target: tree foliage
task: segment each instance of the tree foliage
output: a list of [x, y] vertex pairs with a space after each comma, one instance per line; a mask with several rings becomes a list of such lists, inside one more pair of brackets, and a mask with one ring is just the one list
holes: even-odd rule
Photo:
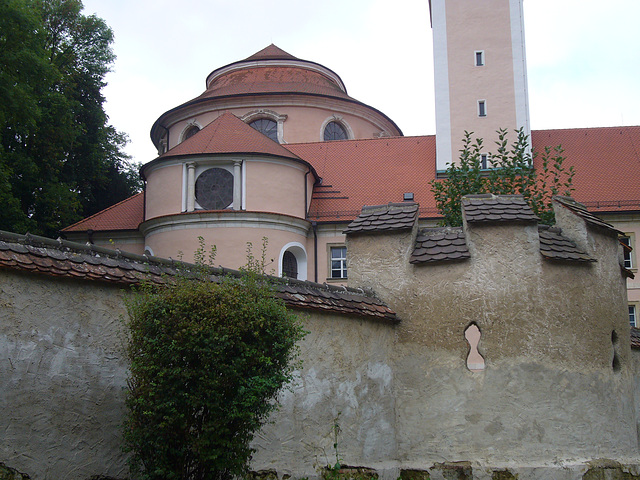
[[145, 479], [230, 479], [245, 472], [252, 453], [250, 440], [276, 406], [275, 398], [280, 389], [291, 380], [297, 341], [303, 337], [303, 330], [296, 317], [275, 296], [261, 276], [247, 271], [241, 278], [224, 278], [219, 284], [201, 280], [181, 280], [173, 287], [160, 289], [144, 288], [134, 296], [129, 305], [130, 323], [130, 341], [128, 352], [131, 368], [130, 389], [127, 401], [128, 413], [124, 434], [132, 459], [133, 470]]
[[101, 91], [105, 84], [104, 79], [115, 57], [111, 49], [113, 34], [104, 21], [94, 16], [83, 16], [81, 0], [0, 0], [0, 200], [4, 206], [0, 213], [0, 229], [54, 235], [61, 228], [129, 196], [140, 188], [136, 169], [123, 150], [127, 138], [110, 126], [103, 106], [104, 100]]
[[574, 189], [573, 185], [574, 167], [565, 168], [562, 146], [546, 147], [541, 155], [540, 169], [534, 169], [533, 161], [538, 152], [530, 153], [529, 139], [522, 129], [516, 131], [518, 137], [510, 146], [506, 130], [500, 129], [498, 133], [497, 149], [495, 154], [490, 153], [491, 169], [483, 169], [481, 158], [483, 150], [483, 139], [472, 140], [473, 132], [465, 132], [459, 162], [448, 166], [444, 179], [431, 181], [431, 190], [435, 197], [436, 205], [443, 217], [442, 224], [453, 226], [462, 226], [461, 200], [464, 195], [490, 193], [498, 195], [521, 194], [544, 224], [555, 224], [555, 219], [551, 202], [554, 195], [571, 195]]

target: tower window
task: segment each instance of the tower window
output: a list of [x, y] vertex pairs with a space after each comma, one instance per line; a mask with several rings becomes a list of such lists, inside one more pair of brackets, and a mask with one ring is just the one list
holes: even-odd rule
[[484, 66], [485, 64], [484, 51], [476, 51], [474, 52], [475, 60], [475, 66]]
[[478, 100], [477, 106], [478, 116], [481, 117], [486, 117], [487, 115], [487, 110], [486, 101], [484, 100]]
[[278, 143], [277, 128], [277, 123], [273, 120], [266, 118], [261, 118], [252, 122], [248, 124], [256, 130], [270, 138], [272, 140]]
[[343, 126], [337, 122], [333, 121], [327, 124], [324, 130], [324, 141], [340, 140], [344, 140], [348, 139], [347, 133]]

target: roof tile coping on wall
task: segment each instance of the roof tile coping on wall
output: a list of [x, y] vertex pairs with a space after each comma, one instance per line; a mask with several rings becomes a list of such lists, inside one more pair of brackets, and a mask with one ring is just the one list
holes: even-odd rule
[[410, 259], [410, 263], [415, 264], [449, 261], [460, 261], [471, 257], [467, 246], [464, 232], [461, 227], [440, 227], [438, 228], [427, 228], [420, 230], [416, 238], [413, 252]]
[[[196, 278], [201, 270], [197, 265], [170, 259], [128, 253], [88, 244], [81, 244], [60, 239], [56, 240], [28, 234], [22, 235], [0, 231], [0, 268], [27, 271], [52, 276], [101, 281], [125, 285], [139, 284], [143, 281], [149, 281], [160, 285], [173, 283], [180, 274], [188, 278]], [[370, 292], [359, 289], [318, 284], [312, 282], [266, 276], [273, 283], [276, 293], [289, 307], [365, 317], [395, 323], [399, 321], [393, 311]], [[210, 281], [219, 282], [224, 275], [239, 276], [239, 271], [218, 267], [207, 267], [207, 274]]]
[[363, 206], [360, 215], [349, 224], [346, 230], [343, 231], [344, 234], [362, 234], [409, 230], [413, 228], [419, 211], [419, 207], [418, 203], [409, 202], [405, 203], [390, 203], [386, 205], [367, 206]]
[[[533, 212], [522, 195], [502, 195], [483, 194], [463, 196], [463, 207], [468, 223], [538, 222], [538, 218]], [[445, 227], [421, 229], [417, 236], [410, 263], [417, 264], [465, 260], [471, 258], [466, 243], [464, 230], [460, 227]], [[562, 235], [562, 230], [557, 227], [550, 227], [546, 225], [538, 225], [541, 255], [547, 260], [573, 262], [595, 262], [596, 260], [583, 251], [570, 239]]]
[[540, 245], [540, 252], [545, 259], [557, 261], [594, 262], [596, 262], [596, 260], [580, 249], [577, 246], [573, 241], [562, 235], [562, 229], [558, 227], [553, 227], [546, 225], [539, 225], [538, 229]]
[[632, 327], [631, 328], [631, 347], [634, 348], [640, 349], [640, 328]]
[[587, 210], [586, 206], [574, 200], [573, 198], [564, 196], [554, 196], [553, 199], [559, 204], [568, 209], [573, 213], [581, 218], [586, 222], [588, 226], [593, 226], [603, 230], [610, 235], [615, 236], [623, 235], [623, 232], [616, 229], [611, 225], [605, 222], [598, 217], [594, 215]]
[[[624, 233], [618, 230], [614, 227], [588, 211], [585, 205], [574, 200], [573, 198], [564, 196], [554, 196], [553, 199], [556, 203], [569, 210], [574, 214], [583, 219], [588, 227], [593, 227], [606, 235], [617, 237], [624, 236]], [[625, 267], [621, 260], [620, 268], [623, 276], [630, 278], [635, 278], [633, 272]], [[625, 249], [625, 244], [621, 244]]]
[[522, 195], [505, 195], [479, 194], [477, 195], [465, 195], [462, 199], [462, 206], [463, 214], [467, 222], [480, 223], [509, 222], [537, 222], [539, 219], [535, 214]]

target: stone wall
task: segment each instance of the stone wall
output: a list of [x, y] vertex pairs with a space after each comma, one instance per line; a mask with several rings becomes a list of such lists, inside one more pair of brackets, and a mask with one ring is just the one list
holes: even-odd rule
[[0, 401], [0, 460], [35, 480], [83, 479], [100, 474], [123, 478], [127, 474], [126, 460], [121, 450], [120, 426], [124, 410], [123, 389], [126, 384], [127, 368], [122, 356], [123, 328], [121, 317], [125, 312], [121, 287], [94, 282], [79, 281], [1, 270], [0, 275]]
[[[326, 466], [339, 462], [355, 468], [343, 470], [340, 478], [425, 479], [630, 479], [639, 478], [638, 439], [640, 356], [630, 349], [624, 278], [615, 230], [560, 205], [557, 217], [562, 231], [541, 231], [529, 213], [507, 222], [468, 220], [445, 247], [427, 248], [429, 232], [412, 223], [418, 207], [399, 207], [397, 218], [387, 209], [366, 211], [348, 234], [350, 286], [375, 290], [378, 300], [347, 289], [341, 292], [302, 282], [281, 287], [280, 295], [302, 315], [308, 334], [301, 344], [303, 365], [291, 386], [280, 394], [281, 407], [254, 440], [253, 468], [270, 477], [317, 478]], [[86, 479], [100, 475], [124, 479], [128, 473], [120, 435], [127, 371], [123, 353], [124, 286], [88, 280], [94, 276], [135, 280], [137, 275], [174, 267], [169, 262], [147, 265], [102, 251], [68, 252], [69, 270], [59, 269], [59, 249], [0, 243], [0, 462], [37, 480]], [[478, 354], [471, 360], [471, 327], [479, 329]], [[14, 270], [12, 266], [39, 269], [47, 275]], [[384, 231], [376, 231], [373, 220], [380, 220]], [[84, 280], [72, 280], [70, 275], [87, 275]]]
[[[376, 294], [394, 308], [401, 321], [394, 350], [398, 460], [402, 468], [425, 469], [437, 463], [467, 461], [479, 466], [532, 468], [583, 464], [602, 457], [637, 463], [638, 443], [624, 280], [619, 264], [617, 235], [604, 228], [595, 228], [573, 213], [561, 210], [557, 219], [565, 234], [595, 262], [549, 261], [541, 254], [539, 231], [536, 222], [465, 222], [464, 231], [470, 258], [454, 262], [410, 263], [417, 233], [415, 229], [350, 235], [347, 242], [349, 254], [349, 286], [375, 286]], [[472, 371], [466, 366], [470, 347], [464, 332], [473, 323], [481, 331], [478, 349], [486, 365], [481, 371]]]

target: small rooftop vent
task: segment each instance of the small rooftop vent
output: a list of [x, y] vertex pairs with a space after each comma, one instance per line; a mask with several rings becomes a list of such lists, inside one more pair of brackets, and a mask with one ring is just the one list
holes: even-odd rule
[[413, 202], [414, 200], [414, 193], [412, 192], [408, 192], [403, 194], [403, 201], [408, 202]]

